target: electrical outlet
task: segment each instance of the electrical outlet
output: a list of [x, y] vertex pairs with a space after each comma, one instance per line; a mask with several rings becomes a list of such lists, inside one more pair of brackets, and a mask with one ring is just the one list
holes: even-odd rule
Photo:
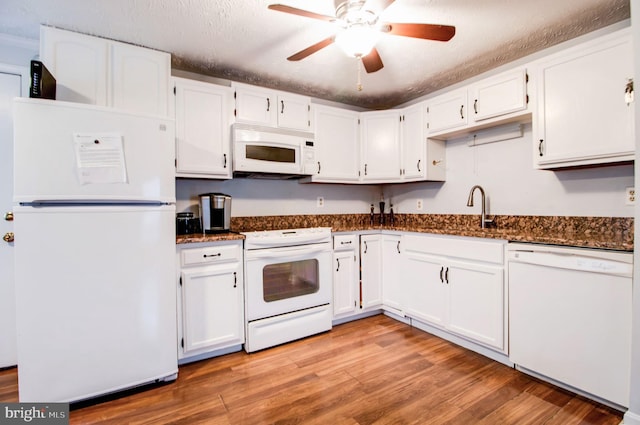
[[627, 187], [626, 190], [625, 204], [628, 205], [635, 205], [635, 188], [633, 187]]
[[317, 207], [320, 208], [324, 207], [324, 198], [322, 197], [317, 197]]
[[417, 199], [416, 204], [416, 209], [418, 210], [422, 210], [423, 208], [423, 200], [421, 199]]

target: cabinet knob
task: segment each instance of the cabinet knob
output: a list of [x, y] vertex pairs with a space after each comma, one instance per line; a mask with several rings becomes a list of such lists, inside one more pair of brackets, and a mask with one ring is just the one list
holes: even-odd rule
[[9, 211], [4, 214], [4, 219], [7, 221], [13, 221], [14, 217], [13, 212]]
[[8, 243], [14, 242], [14, 233], [12, 232], [8, 232], [3, 236], [3, 240]]

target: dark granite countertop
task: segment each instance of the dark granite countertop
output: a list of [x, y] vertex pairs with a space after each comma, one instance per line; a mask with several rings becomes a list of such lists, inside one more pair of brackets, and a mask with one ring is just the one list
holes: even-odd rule
[[[481, 230], [478, 215], [412, 214], [395, 214], [394, 225], [371, 225], [369, 214], [335, 214], [326, 215], [261, 216], [255, 217], [232, 217], [232, 228], [238, 231], [248, 231], [314, 227], [331, 227], [334, 232], [373, 231], [383, 230], [500, 239], [512, 242], [523, 242], [629, 251], [633, 251], [633, 218], [603, 217], [520, 216], [492, 216], [497, 226]], [[201, 234], [178, 236], [176, 240], [177, 244], [245, 239], [240, 233], [221, 234], [205, 235]], [[390, 222], [388, 214], [384, 222]]]

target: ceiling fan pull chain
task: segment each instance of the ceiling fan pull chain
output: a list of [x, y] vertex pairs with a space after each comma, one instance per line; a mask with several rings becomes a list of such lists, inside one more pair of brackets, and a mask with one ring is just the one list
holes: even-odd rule
[[362, 59], [363, 58], [359, 57], [357, 59], [357, 89], [358, 91], [362, 91], [361, 75], [362, 63]]

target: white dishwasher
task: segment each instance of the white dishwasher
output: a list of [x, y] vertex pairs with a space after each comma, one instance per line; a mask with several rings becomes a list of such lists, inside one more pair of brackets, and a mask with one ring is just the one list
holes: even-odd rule
[[508, 245], [509, 307], [509, 323], [510, 359], [524, 372], [550, 379], [606, 402], [625, 407], [629, 405], [632, 281], [633, 253], [582, 248], [569, 248], [542, 245], [513, 243]]

